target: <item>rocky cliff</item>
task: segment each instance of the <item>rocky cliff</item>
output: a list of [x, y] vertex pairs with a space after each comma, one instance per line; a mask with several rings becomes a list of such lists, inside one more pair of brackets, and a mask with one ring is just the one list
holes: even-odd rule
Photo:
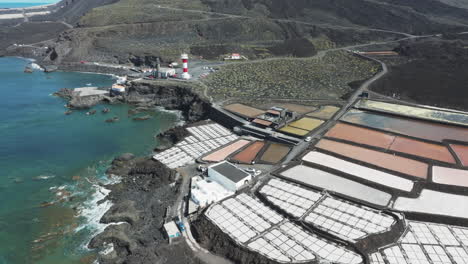
[[170, 110], [180, 110], [185, 120], [191, 122], [206, 119], [208, 116], [211, 106], [209, 102], [201, 98], [197, 93], [193, 91], [191, 84], [178, 81], [162, 81], [158, 82], [150, 81], [140, 81], [132, 83], [123, 99], [125, 103], [135, 104], [141, 106], [161, 106]]
[[171, 188], [168, 184], [174, 181], [175, 173], [160, 163], [147, 158], [135, 158], [128, 154], [115, 159], [107, 172], [112, 177], [120, 176], [123, 180], [118, 184], [107, 186], [111, 191], [107, 198], [114, 204], [102, 218], [100, 223], [118, 223], [107, 227], [102, 233], [93, 238], [89, 244], [89, 248], [105, 248], [108, 244], [112, 243], [114, 247], [114, 253], [100, 256], [100, 263], [156, 263], [161, 259], [156, 254], [156, 250], [162, 245], [166, 244], [162, 229], [166, 208], [174, 202], [177, 187]]

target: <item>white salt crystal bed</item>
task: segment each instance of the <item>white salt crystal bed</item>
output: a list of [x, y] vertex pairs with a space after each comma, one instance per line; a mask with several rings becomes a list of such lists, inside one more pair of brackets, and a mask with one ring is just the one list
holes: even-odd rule
[[373, 204], [381, 206], [386, 206], [389, 202], [391, 198], [391, 195], [387, 193], [348, 179], [314, 168], [302, 165], [298, 165], [281, 173], [281, 175], [287, 178], [304, 183], [304, 184], [314, 186], [328, 190], [361, 200]]
[[429, 190], [423, 190], [418, 198], [414, 198], [398, 197], [395, 202], [394, 209], [402, 211], [432, 214], [439, 215], [456, 217], [468, 219], [468, 196], [465, 196]]
[[306, 161], [317, 164], [337, 170], [353, 176], [359, 178], [363, 179], [382, 185], [392, 188], [400, 190], [409, 192], [413, 189], [414, 183], [410, 180], [378, 170], [363, 166], [334, 157], [329, 155], [314, 151], [312, 151], [303, 157], [303, 160]]

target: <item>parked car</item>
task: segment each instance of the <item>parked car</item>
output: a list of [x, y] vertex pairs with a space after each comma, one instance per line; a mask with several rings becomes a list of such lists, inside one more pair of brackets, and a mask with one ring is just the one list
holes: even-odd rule
[[183, 232], [186, 230], [185, 227], [184, 223], [180, 220], [180, 219], [177, 215], [174, 220], [180, 231]]
[[203, 173], [205, 173], [207, 171], [207, 167], [200, 165], [197, 167], [198, 171], [199, 171]]
[[306, 137], [305, 140], [305, 142], [310, 142], [312, 139], [312, 137], [308, 136], [310, 137]]

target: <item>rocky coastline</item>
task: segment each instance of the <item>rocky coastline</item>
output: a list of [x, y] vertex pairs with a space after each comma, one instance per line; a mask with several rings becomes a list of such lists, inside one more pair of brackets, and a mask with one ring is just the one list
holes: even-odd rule
[[[104, 231], [96, 236], [89, 242], [88, 247], [99, 251], [98, 260], [100, 264], [118, 263], [200, 263], [185, 243], [179, 243], [171, 246], [170, 250], [167, 249], [168, 245], [162, 229], [165, 219], [166, 209], [174, 204], [179, 189], [178, 174], [175, 170], [171, 170], [161, 163], [153, 160], [149, 157], [136, 157], [132, 154], [128, 153], [115, 158], [106, 172], [109, 177], [119, 177], [120, 183], [104, 186], [111, 191], [107, 197], [99, 203], [109, 200], [114, 205], [100, 218], [100, 223], [109, 224]], [[187, 125], [208, 118], [211, 105], [183, 84], [167, 82], [162, 83], [154, 82], [137, 82], [132, 84], [125, 94], [117, 97], [116, 101], [133, 105], [139, 107], [154, 107], [158, 106], [173, 110], [180, 110]], [[188, 133], [185, 127], [177, 126], [157, 136], [160, 143], [154, 150], [158, 151], [170, 147], [183, 139]], [[74, 99], [69, 90], [60, 90], [57, 95], [72, 100]]]

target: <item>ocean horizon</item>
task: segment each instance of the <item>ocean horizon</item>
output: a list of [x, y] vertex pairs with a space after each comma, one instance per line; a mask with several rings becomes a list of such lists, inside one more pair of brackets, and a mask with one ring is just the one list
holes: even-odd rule
[[21, 8], [37, 6], [53, 4], [58, 2], [60, 1], [52, 2], [39, 2], [41, 3], [34, 2], [30, 3], [24, 2], [1, 2], [0, 0], [0, 8]]
[[[157, 109], [149, 113], [153, 118], [145, 121], [134, 121], [129, 114], [130, 106], [124, 104], [95, 106], [96, 114], [91, 116], [86, 115], [87, 110], [75, 111], [69, 115], [64, 115], [66, 101], [51, 94], [62, 88], [72, 88], [89, 86], [108, 87], [115, 82], [115, 78], [109, 75], [69, 72], [46, 73], [39, 71], [24, 74], [23, 69], [31, 62], [26, 59], [7, 57], [0, 59], [0, 72], [2, 100], [0, 107], [0, 167], [3, 171], [0, 175], [0, 256], [0, 264], [34, 263], [39, 264], [80, 264], [93, 262], [97, 252], [87, 249], [87, 244], [92, 237], [104, 229], [107, 225], [99, 224], [100, 217], [111, 206], [111, 202], [98, 203], [109, 191], [94, 183], [112, 183], [119, 179], [109, 178], [105, 173], [114, 157], [129, 152], [139, 155], [149, 155], [157, 144], [154, 136], [180, 122], [177, 113]], [[113, 117], [119, 117], [120, 122], [106, 124], [105, 120]], [[100, 111], [106, 107], [110, 109], [110, 113], [105, 114]]]

